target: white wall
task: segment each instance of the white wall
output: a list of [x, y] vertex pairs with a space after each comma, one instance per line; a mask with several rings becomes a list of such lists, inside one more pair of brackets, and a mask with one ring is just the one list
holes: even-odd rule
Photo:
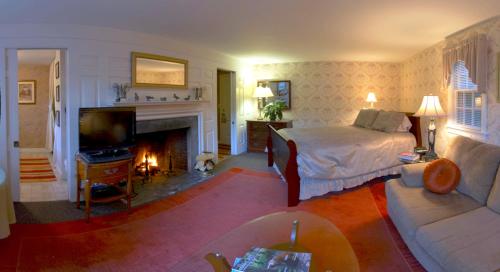
[[[67, 125], [67, 137], [68, 143], [66, 153], [68, 159], [67, 170], [70, 192], [70, 199], [74, 200], [76, 195], [74, 186], [76, 178], [76, 167], [74, 157], [78, 150], [78, 107], [110, 106], [114, 98], [112, 84], [130, 82], [130, 51], [135, 51], [170, 56], [189, 60], [188, 90], [142, 90], [136, 89], [131, 91], [130, 95], [137, 91], [142, 98], [145, 94], [157, 96], [172, 96], [173, 91], [182, 97], [192, 93], [191, 89], [198, 86], [204, 87], [203, 97], [211, 102], [192, 105], [166, 106], [160, 110], [176, 112], [203, 112], [203, 150], [216, 152], [216, 90], [217, 68], [236, 71], [238, 78], [242, 65], [234, 59], [216, 52], [173, 40], [147, 34], [113, 29], [71, 25], [0, 25], [0, 52], [4, 52], [4, 48], [57, 48], [66, 49], [64, 79], [66, 94], [61, 98], [65, 100], [67, 110], [61, 109], [61, 118], [65, 118]], [[242, 106], [243, 100], [237, 98], [238, 153], [246, 149], [246, 142], [241, 137], [245, 135], [243, 123], [245, 110]], [[242, 84], [238, 84], [237, 93], [244, 95], [246, 89]], [[3, 155], [0, 159], [0, 165], [4, 165], [6, 159]], [[0, 138], [4, 139], [6, 131], [0, 131]], [[0, 126], [4, 127], [4, 114]], [[7, 144], [3, 143], [0, 147], [4, 149]], [[2, 71], [0, 80], [4, 80]], [[5, 150], [0, 150], [0, 154], [4, 154]], [[3, 81], [0, 86], [5, 86]], [[240, 79], [236, 82], [244, 82]], [[0, 60], [5, 56], [0, 56]]]

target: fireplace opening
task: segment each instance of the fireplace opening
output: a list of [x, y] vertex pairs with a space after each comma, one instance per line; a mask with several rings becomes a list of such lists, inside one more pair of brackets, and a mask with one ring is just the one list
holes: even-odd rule
[[156, 176], [175, 176], [183, 174], [188, 170], [188, 146], [187, 137], [189, 128], [183, 128], [170, 130], [137, 134], [135, 152], [136, 156], [135, 163], [135, 175], [143, 179], [144, 182], [151, 181]]

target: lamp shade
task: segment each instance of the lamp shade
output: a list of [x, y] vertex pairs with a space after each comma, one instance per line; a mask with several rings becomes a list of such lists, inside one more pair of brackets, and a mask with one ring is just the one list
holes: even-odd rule
[[416, 113], [415, 112], [414, 116], [437, 117], [442, 117], [446, 116], [446, 114], [441, 106], [438, 96], [428, 95], [429, 96], [424, 96], [422, 103], [420, 107]]
[[271, 89], [268, 87], [257, 86], [253, 95], [253, 97], [259, 98], [263, 98], [270, 97], [274, 96]]
[[377, 99], [374, 93], [373, 92], [369, 92], [367, 98], [366, 97], [366, 102], [368, 102], [372, 103], [377, 102]]

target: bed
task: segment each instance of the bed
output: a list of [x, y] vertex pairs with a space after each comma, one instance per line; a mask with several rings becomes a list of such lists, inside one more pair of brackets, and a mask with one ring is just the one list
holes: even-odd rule
[[421, 146], [420, 120], [411, 113], [405, 113], [411, 123], [411, 129], [407, 132], [399, 132], [389, 133], [353, 126], [347, 126], [312, 128], [294, 128], [277, 130], [269, 124], [269, 134], [267, 142], [268, 156], [268, 166], [275, 168], [288, 184], [288, 206], [296, 206], [302, 200], [328, 193], [358, 186], [375, 178], [399, 173], [402, 164], [397, 157], [400, 152], [412, 150], [416, 146]]

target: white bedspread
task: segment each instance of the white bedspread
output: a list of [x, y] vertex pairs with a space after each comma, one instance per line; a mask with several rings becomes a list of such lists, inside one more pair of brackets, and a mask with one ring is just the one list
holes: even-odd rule
[[402, 163], [397, 159], [400, 152], [413, 150], [416, 143], [415, 137], [410, 133], [389, 133], [351, 126], [339, 126], [337, 127], [305, 128], [290, 128], [279, 130], [280, 134], [295, 141], [297, 145], [298, 153], [297, 161], [299, 166], [298, 171], [301, 178], [301, 189], [300, 199], [307, 199], [313, 196], [324, 194], [331, 191], [337, 191], [359, 185], [376, 177], [392, 174], [397, 174]]

